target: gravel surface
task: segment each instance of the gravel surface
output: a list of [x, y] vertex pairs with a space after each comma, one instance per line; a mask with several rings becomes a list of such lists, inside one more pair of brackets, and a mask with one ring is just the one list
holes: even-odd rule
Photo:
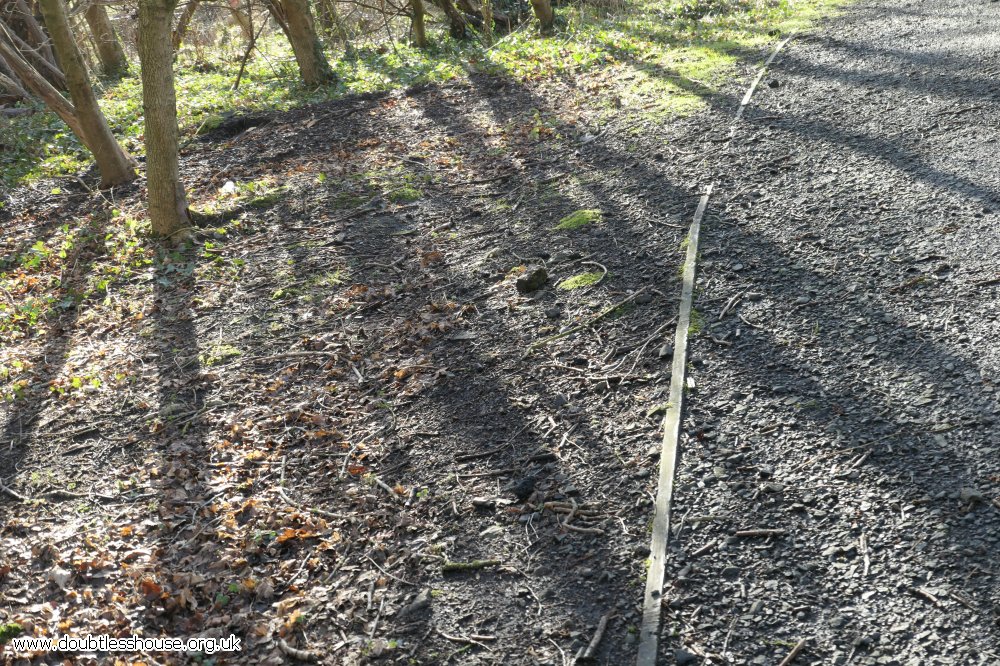
[[[662, 643], [665, 663], [777, 664], [803, 639], [809, 641], [794, 663], [873, 664], [1000, 664], [1000, 585], [997, 574], [1000, 539], [1000, 407], [997, 383], [1000, 366], [1000, 172], [994, 167], [1000, 109], [996, 81], [1000, 71], [1000, 4], [981, 0], [912, 2], [890, 1], [856, 4], [820, 29], [796, 39], [777, 60], [755, 96], [732, 146], [709, 167], [719, 183], [703, 234], [697, 307], [704, 322], [691, 351], [690, 398], [674, 512], [677, 532], [670, 560]], [[738, 536], [738, 530], [783, 530], [779, 535]], [[739, 98], [736, 89], [719, 109]]]

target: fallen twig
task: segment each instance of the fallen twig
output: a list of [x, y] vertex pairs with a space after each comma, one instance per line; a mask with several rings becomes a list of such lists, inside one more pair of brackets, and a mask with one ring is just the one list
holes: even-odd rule
[[719, 313], [718, 317], [718, 321], [722, 321], [728, 313], [738, 302], [742, 296], [742, 292], [734, 295], [729, 300]]
[[950, 589], [949, 596], [950, 596], [964, 606], [970, 610], [974, 611], [978, 611], [978, 610], [974, 603], [969, 599], [963, 595]]
[[456, 562], [452, 561], [446, 562], [442, 565], [442, 572], [446, 573], [451, 572], [458, 572], [476, 570], [501, 565], [501, 560], [475, 560], [467, 562]]
[[495, 640], [495, 636], [485, 636], [467, 637], [450, 635], [438, 629], [438, 633], [445, 639], [455, 642], [463, 643], [480, 647], [487, 651], [492, 652], [493, 650], [488, 646], [481, 642], [483, 640]]
[[747, 538], [760, 537], [781, 536], [786, 534], [788, 530], [782, 529], [749, 529], [745, 530], [736, 531], [735, 536]]
[[0, 481], [0, 492], [20, 502], [26, 502], [30, 500], [27, 497], [18, 493], [12, 489], [7, 487]]
[[863, 577], [868, 577], [870, 570], [870, 558], [867, 537], [864, 533], [859, 537], [859, 549], [862, 555], [863, 561]]
[[584, 527], [580, 527], [575, 525], [571, 525], [563, 523], [561, 526], [566, 529], [579, 533], [586, 534], [597, 534], [601, 535], [605, 534], [604, 530], [598, 528]]
[[718, 543], [717, 541], [712, 541], [692, 552], [690, 556], [693, 558], [696, 558], [708, 553], [717, 547]]
[[940, 602], [936, 596], [926, 589], [917, 587], [913, 587], [908, 589], [912, 594], [925, 600], [936, 606], [940, 606]]
[[587, 647], [582, 649], [576, 656], [576, 661], [589, 661], [593, 660], [596, 654], [597, 650], [607, 628], [609, 621], [615, 614], [610, 612], [602, 616], [600, 620], [593, 636]]
[[791, 651], [779, 664], [779, 666], [789, 666], [803, 649], [809, 640], [810, 639], [806, 638], [801, 640], [793, 647]]
[[394, 489], [377, 476], [372, 476], [374, 483], [384, 490], [394, 498], [396, 499], [403, 500]]
[[598, 267], [602, 270], [602, 274], [600, 278], [595, 282], [590, 285], [591, 288], [595, 287], [602, 282], [608, 273], [608, 269], [604, 265], [594, 261], [582, 261], [580, 265], [590, 265]]

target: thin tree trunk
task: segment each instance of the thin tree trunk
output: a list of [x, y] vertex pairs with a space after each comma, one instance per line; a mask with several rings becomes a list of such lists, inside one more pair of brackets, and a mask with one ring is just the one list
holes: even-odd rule
[[30, 94], [15, 80], [0, 72], [0, 87], [9, 95], [17, 98], [23, 101], [30, 101]]
[[327, 60], [321, 43], [317, 34], [307, 0], [268, 0], [268, 8], [285, 33], [290, 42], [304, 83], [311, 86], [321, 85], [333, 82], [336, 78]]
[[544, 34], [551, 33], [554, 22], [554, 14], [550, 0], [530, 0], [535, 15], [539, 22], [539, 29]]
[[191, 20], [200, 5], [200, 0], [189, 0], [179, 18], [172, 34], [172, 44], [175, 51], [179, 50], [183, 42]]
[[0, 57], [0, 86], [7, 90], [8, 95], [17, 97], [22, 100], [27, 101], [31, 99], [30, 93], [28, 93], [18, 79], [17, 75], [8, 68], [3, 57]]
[[25, 0], [10, 0], [6, 4], [6, 18], [24, 27], [24, 39], [29, 43], [33, 50], [37, 50], [40, 56], [58, 69], [58, 63], [50, 45], [48, 37]]
[[412, 27], [414, 39], [414, 45], [421, 49], [427, 48], [428, 44], [426, 34], [424, 18], [425, 12], [422, 0], [411, 0], [412, 22]]
[[[233, 91], [238, 90], [243, 76], [245, 72], [246, 66], [260, 36], [266, 26], [266, 21], [262, 20], [261, 25], [248, 41], [243, 57], [241, 58], [240, 65], [236, 79], [233, 85]], [[247, 15], [252, 18], [253, 15]]]
[[487, 46], [492, 46], [494, 39], [494, 28], [493, 7], [492, 0], [482, 0], [482, 13], [484, 25], [483, 26], [483, 35]]
[[101, 69], [104, 75], [112, 77], [120, 77], [128, 71], [128, 60], [104, 6], [99, 4], [98, 0], [94, 0], [87, 9], [84, 16], [97, 45], [97, 52], [101, 65]]
[[449, 21], [449, 32], [454, 39], [464, 39], [466, 36], [466, 22], [463, 16], [456, 8], [452, 0], [434, 0], [434, 4], [438, 6], [443, 10]]
[[139, 0], [139, 50], [145, 122], [146, 166], [149, 215], [154, 236], [175, 237], [189, 226], [186, 197], [179, 176], [178, 151], [178, 133], [173, 67], [173, 50], [171, 40], [171, 24], [176, 0]]
[[71, 98], [84, 135], [83, 140], [93, 154], [101, 175], [101, 187], [108, 187], [129, 182], [135, 179], [135, 163], [121, 147], [113, 135], [99, 106], [69, 24], [63, 0], [38, 0], [47, 27], [51, 35], [57, 55], [64, 68]]
[[[249, 16], [242, 11], [239, 0], [229, 0], [228, 6], [233, 17], [239, 24], [243, 32], [246, 39], [251, 39], [253, 36], [253, 30]], [[248, 9], [253, 9], [248, 4]]]
[[0, 23], [0, 29], [9, 39], [11, 44], [18, 49], [24, 59], [28, 62], [48, 81], [57, 88], [66, 90], [67, 84], [64, 74], [56, 64], [54, 58], [50, 60], [44, 57], [40, 51], [22, 39], [17, 33]]
[[10, 42], [0, 35], [0, 56], [23, 84], [29, 90], [44, 102], [52, 111], [56, 113], [78, 138], [86, 145], [86, 137], [82, 126], [77, 117], [76, 110], [70, 102], [64, 98], [56, 88], [50, 83], [30, 64], [26, 61]]

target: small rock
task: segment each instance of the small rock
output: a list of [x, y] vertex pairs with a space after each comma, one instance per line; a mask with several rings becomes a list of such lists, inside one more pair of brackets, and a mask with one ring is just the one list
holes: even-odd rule
[[828, 623], [831, 628], [836, 629], [840, 629], [846, 626], [849, 622], [849, 618], [843, 615], [837, 615], [830, 619]]
[[517, 482], [506, 488], [517, 497], [519, 501], [526, 501], [534, 491], [536, 483], [536, 478], [533, 476], [527, 476]]
[[539, 290], [548, 280], [548, 274], [544, 267], [534, 267], [528, 269], [524, 275], [517, 279], [516, 284], [517, 291], [522, 294], [527, 294]]
[[416, 596], [413, 601], [402, 608], [396, 614], [396, 619], [400, 620], [419, 612], [427, 608], [431, 605], [432, 598], [430, 589], [425, 589]]
[[674, 657], [676, 664], [681, 665], [694, 663], [698, 660], [699, 656], [686, 650], [678, 648], [674, 650]]
[[477, 509], [488, 510], [495, 510], [496, 502], [495, 498], [485, 497], [476, 497], [471, 500], [472, 506]]
[[983, 493], [977, 489], [966, 487], [960, 490], [960, 500], [963, 502], [969, 502], [976, 503], [985, 501], [985, 497]]
[[552, 255], [551, 260], [554, 262], [561, 262], [570, 261], [581, 258], [582, 254], [579, 252], [571, 250], [559, 250]]

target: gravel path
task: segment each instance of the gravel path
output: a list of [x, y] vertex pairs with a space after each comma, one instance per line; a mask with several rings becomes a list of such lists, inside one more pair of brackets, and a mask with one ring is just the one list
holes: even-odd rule
[[[704, 326], [692, 343], [690, 400], [674, 512], [678, 535], [673, 541], [661, 645], [668, 663], [703, 663], [708, 654], [739, 664], [777, 664], [803, 639], [809, 640], [795, 663], [874, 664], [1000, 664], [1000, 401], [1000, 175], [995, 162], [1000, 114], [1000, 3], [983, 0], [885, 1], [856, 4], [815, 33], [797, 38], [776, 62], [756, 95], [731, 149], [711, 167], [719, 182], [704, 232], [697, 304]], [[734, 536], [738, 530], [785, 530], [781, 536]]]

